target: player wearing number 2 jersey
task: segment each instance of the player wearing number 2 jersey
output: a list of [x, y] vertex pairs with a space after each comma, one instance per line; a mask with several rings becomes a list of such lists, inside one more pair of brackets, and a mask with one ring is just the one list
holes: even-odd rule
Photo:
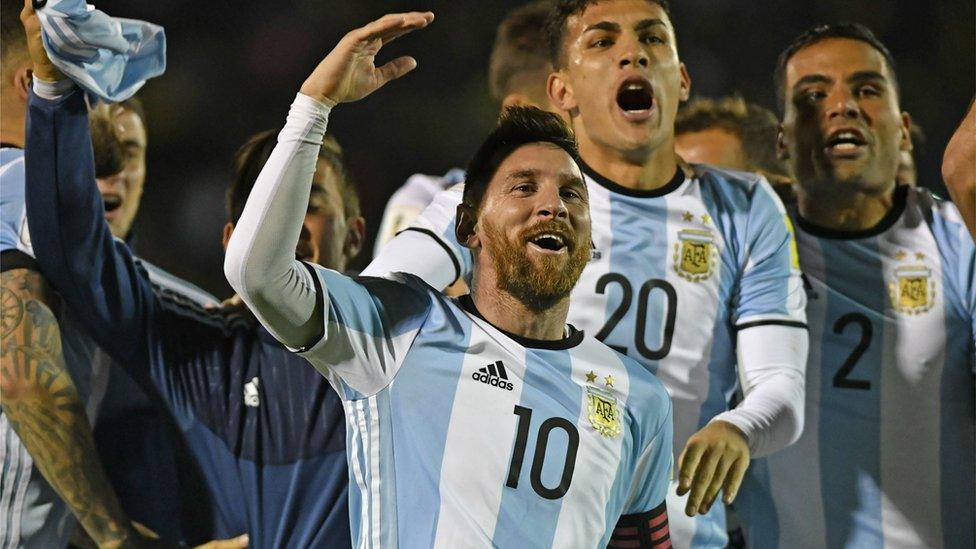
[[895, 185], [899, 150], [910, 150], [908, 115], [900, 113], [893, 62], [886, 48], [861, 25], [820, 26], [799, 37], [781, 56], [778, 80], [784, 105], [783, 142], [798, 181], [796, 219], [800, 261], [809, 285], [808, 314], [812, 347], [807, 369], [806, 429], [796, 445], [753, 464], [736, 506], [744, 520], [748, 545], [762, 548], [845, 547], [973, 547], [976, 543], [974, 462], [976, 458], [974, 407], [974, 341], [976, 326], [976, 250], [956, 207], [918, 189]]
[[[555, 105], [570, 113], [580, 148], [593, 222], [593, 255], [572, 294], [569, 318], [574, 325], [640, 362], [666, 384], [674, 401], [676, 456], [683, 453], [680, 481], [669, 492], [668, 507], [703, 516], [694, 519], [671, 513], [672, 538], [680, 546], [725, 547], [727, 537], [723, 505], [711, 506], [721, 488], [731, 501], [751, 455], [763, 456], [793, 442], [802, 428], [803, 366], [806, 356], [805, 301], [785, 210], [765, 180], [755, 175], [681, 163], [674, 151], [674, 115], [690, 84], [678, 54], [665, 2], [643, 0], [580, 1], [560, 1], [549, 21], [551, 55], [557, 71], [549, 77], [549, 95]], [[403, 271], [415, 274], [439, 289], [470, 273], [471, 253], [454, 238], [454, 215], [462, 190], [453, 189], [440, 194], [409, 230], [396, 237], [365, 272], [369, 274]], [[729, 399], [740, 381], [746, 397], [736, 409], [729, 411]]]
[[665, 499], [672, 459], [670, 400], [663, 386], [646, 369], [565, 323], [570, 293], [591, 252], [588, 200], [571, 133], [555, 115], [527, 107], [509, 110], [472, 160], [457, 232], [475, 256], [471, 295], [454, 301], [410, 274], [354, 279], [295, 260], [280, 243], [298, 239], [317, 155], [331, 106], [363, 97], [416, 65], [406, 56], [375, 69], [373, 59], [383, 43], [431, 22], [433, 13], [391, 14], [345, 36], [302, 86], [277, 145], [257, 181], [228, 247], [225, 269], [228, 279], [269, 330], [286, 345], [297, 348], [335, 386], [345, 403], [351, 488], [351, 522], [354, 541], [358, 547], [670, 547]]

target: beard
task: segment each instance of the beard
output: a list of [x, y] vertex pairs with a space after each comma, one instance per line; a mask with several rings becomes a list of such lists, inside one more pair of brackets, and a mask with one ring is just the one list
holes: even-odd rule
[[[553, 221], [547, 221], [522, 231], [513, 242], [506, 238], [502, 232], [490, 223], [482, 223], [487, 237], [484, 241], [486, 250], [495, 265], [497, 275], [496, 288], [510, 294], [532, 311], [537, 313], [547, 310], [569, 295], [590, 257], [591, 242], [588, 236], [585, 242], [577, 242], [574, 235], [568, 232], [564, 224]], [[526, 246], [530, 238], [543, 232], [552, 232], [561, 235], [569, 251], [568, 258], [543, 256], [534, 260], [528, 257]]]

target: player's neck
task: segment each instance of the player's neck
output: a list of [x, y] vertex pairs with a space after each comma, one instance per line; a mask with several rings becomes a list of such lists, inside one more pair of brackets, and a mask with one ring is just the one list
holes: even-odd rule
[[487, 321], [500, 330], [527, 339], [552, 341], [564, 339], [566, 322], [569, 306], [569, 296], [566, 297], [545, 311], [537, 312], [531, 309], [512, 295], [492, 285], [483, 285], [473, 284], [471, 298], [479, 314]]
[[5, 87], [0, 91], [3, 95], [3, 98], [0, 102], [0, 111], [3, 115], [0, 119], [0, 142], [22, 148], [24, 147], [26, 139], [25, 134], [25, 129], [26, 105], [15, 96], [14, 90], [9, 87]]
[[607, 147], [584, 138], [579, 138], [580, 157], [588, 166], [604, 177], [623, 187], [641, 191], [655, 190], [668, 184], [672, 179], [679, 164], [679, 158], [674, 151], [673, 139], [653, 149], [644, 151], [623, 151]]
[[816, 226], [828, 229], [842, 231], [864, 231], [876, 227], [886, 216], [893, 206], [896, 185], [892, 185], [882, 191], [873, 193], [860, 191], [848, 192], [836, 192], [836, 187], [831, 188], [829, 192], [817, 192], [801, 185], [796, 186], [798, 209], [802, 218]]

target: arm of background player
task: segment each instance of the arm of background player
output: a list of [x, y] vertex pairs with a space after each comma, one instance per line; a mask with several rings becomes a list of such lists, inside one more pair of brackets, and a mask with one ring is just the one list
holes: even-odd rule
[[662, 386], [661, 390], [667, 411], [654, 436], [637, 459], [632, 487], [632, 492], [626, 514], [620, 517], [609, 541], [607, 547], [614, 548], [665, 549], [671, 547], [667, 509], [665, 500], [670, 481], [673, 462], [673, 423], [671, 401]]
[[976, 240], [976, 100], [970, 106], [969, 110], [962, 122], [948, 143], [943, 160], [942, 171], [943, 177], [950, 195], [960, 212], [972, 237]]
[[35, 79], [35, 89], [56, 100], [49, 100], [30, 93], [25, 156], [27, 218], [37, 261], [46, 278], [88, 328], [88, 332], [106, 352], [121, 363], [144, 363], [141, 357], [148, 352], [148, 328], [153, 318], [155, 297], [148, 279], [140, 269], [126, 246], [113, 238], [104, 217], [102, 199], [96, 184], [87, 108], [82, 94], [68, 79], [47, 86]]
[[690, 438], [679, 458], [679, 496], [690, 492], [685, 511], [689, 516], [708, 511], [720, 492], [724, 492], [724, 501], [729, 504], [736, 495], [751, 458], [768, 454], [795, 442], [803, 430], [805, 372], [808, 342], [805, 311], [806, 299], [802, 284], [792, 227], [781, 202], [765, 180], [760, 180], [754, 188], [751, 204], [744, 220], [746, 231], [736, 243], [743, 272], [739, 282], [733, 315], [738, 357], [738, 371], [744, 394], [743, 401], [734, 409], [715, 416], [707, 425]]
[[317, 300], [313, 275], [293, 256], [307, 208], [313, 175], [331, 107], [339, 103], [357, 101], [416, 67], [416, 61], [409, 57], [399, 57], [379, 67], [374, 65], [375, 57], [383, 45], [406, 33], [424, 27], [433, 20], [433, 13], [390, 14], [346, 34], [304, 82], [291, 110], [278, 142], [256, 182], [228, 246], [224, 265], [226, 278], [261, 321], [280, 341], [293, 348], [307, 346], [323, 333], [322, 298]]
[[3, 316], [0, 361], [0, 402], [6, 416], [42, 474], [68, 506], [92, 539], [102, 546], [118, 545], [135, 535], [101, 467], [84, 407], [63, 361], [59, 328], [49, 306], [51, 293], [36, 271], [18, 268], [2, 272]]
[[463, 279], [470, 273], [472, 264], [470, 252], [459, 244], [454, 233], [456, 207], [462, 200], [463, 186], [457, 185], [435, 195], [434, 199], [411, 225], [383, 247], [379, 254], [363, 271], [363, 276], [382, 276], [392, 272], [406, 272], [417, 276], [434, 288], [444, 289], [459, 279]]

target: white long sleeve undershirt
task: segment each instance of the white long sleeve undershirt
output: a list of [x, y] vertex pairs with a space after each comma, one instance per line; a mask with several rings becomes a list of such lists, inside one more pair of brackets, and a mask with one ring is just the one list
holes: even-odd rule
[[808, 349], [808, 336], [806, 330], [798, 327], [770, 324], [747, 328], [738, 332], [737, 345], [738, 371], [744, 399], [735, 409], [717, 415], [711, 421], [723, 420], [734, 425], [744, 432], [749, 443], [751, 458], [762, 457], [790, 445], [800, 437], [804, 424], [806, 358]]
[[294, 255], [305, 218], [315, 169], [332, 107], [299, 93], [291, 106], [285, 125], [278, 137], [278, 142], [257, 179], [227, 247], [224, 268], [226, 279], [266, 328], [285, 345], [295, 348], [314, 343], [312, 339], [322, 332], [322, 317], [315, 314], [316, 292], [311, 273]]

